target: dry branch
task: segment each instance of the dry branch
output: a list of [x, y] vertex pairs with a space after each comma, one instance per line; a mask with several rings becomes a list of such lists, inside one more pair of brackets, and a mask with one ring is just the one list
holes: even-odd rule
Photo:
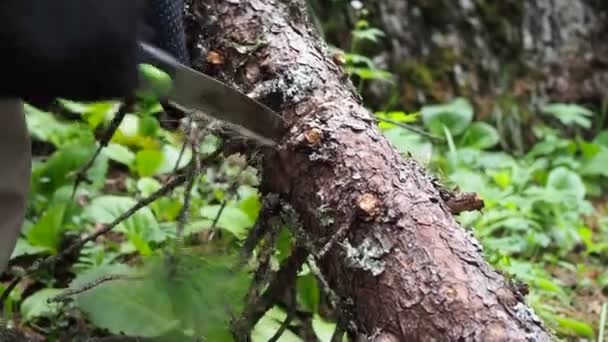
[[[485, 262], [477, 245], [457, 224], [430, 176], [414, 161], [404, 159], [379, 132], [371, 115], [364, 107], [342, 69], [336, 64], [309, 23], [302, 1], [256, 0], [244, 1], [194, 0], [191, 9], [198, 22], [190, 26], [202, 49], [197, 68], [235, 86], [282, 113], [291, 127], [277, 149], [265, 153], [264, 190], [280, 194], [297, 210], [316, 250], [320, 250], [339, 229], [345, 237], [333, 244], [318, 263], [324, 276], [338, 296], [352, 304], [352, 316], [361, 336], [390, 341], [442, 340], [509, 341], [550, 341], [549, 335], [513, 288]], [[222, 63], [209, 63], [208, 54], [221, 57]]]

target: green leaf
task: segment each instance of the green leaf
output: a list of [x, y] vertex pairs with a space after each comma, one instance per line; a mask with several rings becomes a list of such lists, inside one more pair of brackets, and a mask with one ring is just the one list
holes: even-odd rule
[[152, 194], [157, 191], [162, 187], [161, 183], [156, 180], [156, 179], [148, 177], [144, 177], [144, 178], [139, 179], [137, 183], [137, 188], [141, 193], [144, 197], [150, 196]]
[[154, 137], [158, 133], [161, 128], [159, 121], [154, 117], [149, 115], [141, 118], [140, 117], [139, 126], [139, 134], [146, 136]]
[[21, 305], [20, 310], [23, 320], [27, 322], [39, 318], [50, 318], [58, 314], [61, 306], [59, 303], [48, 303], [47, 300], [60, 294], [62, 291], [61, 289], [47, 288], [38, 291], [25, 299]]
[[447, 104], [424, 106], [421, 110], [422, 118], [424, 123], [431, 131], [437, 135], [443, 135], [443, 126], [447, 127], [450, 131], [452, 135], [457, 136], [463, 133], [472, 121], [474, 112], [471, 104], [465, 98], [457, 98]]
[[95, 129], [104, 122], [111, 120], [112, 116], [117, 112], [120, 106], [120, 103], [114, 101], [94, 102], [85, 103], [81, 102], [76, 102], [64, 99], [59, 99], [59, 103], [66, 109], [74, 113], [81, 114], [83, 118], [87, 121], [91, 129]]
[[[258, 321], [251, 334], [252, 342], [266, 342], [271, 339], [279, 328], [286, 317], [286, 314], [279, 308], [275, 307], [270, 310]], [[288, 329], [287, 329], [278, 341], [283, 342], [302, 342], [303, 340]]]
[[158, 68], [152, 65], [143, 63], [139, 65], [139, 71], [144, 81], [144, 86], [139, 91], [141, 97], [151, 97], [160, 98], [168, 94], [172, 87], [172, 80], [169, 74]]
[[[241, 239], [245, 237], [249, 228], [252, 227], [255, 222], [247, 214], [237, 207], [227, 205], [222, 212], [217, 224], [218, 227], [228, 231], [235, 235], [236, 237]], [[201, 211], [201, 215], [211, 221], [215, 219], [220, 209], [220, 205], [210, 205], [202, 208]]]
[[[162, 242], [167, 236], [161, 229], [149, 206], [141, 209], [134, 214], [115, 228], [116, 231], [123, 232], [127, 234], [130, 240], [138, 249], [144, 255], [149, 254], [149, 247], [146, 243], [155, 242]], [[127, 211], [136, 204], [136, 200], [130, 197], [112, 196], [108, 195], [95, 198], [84, 210], [84, 216], [92, 222], [106, 224], [110, 223]], [[142, 242], [146, 242], [145, 246]]]
[[608, 167], [606, 167], [608, 164], [608, 148], [602, 146], [598, 152], [591, 157], [585, 160], [582, 165], [580, 170], [581, 174], [586, 175], [598, 175], [608, 177]]
[[357, 76], [364, 80], [377, 80], [389, 82], [393, 82], [393, 75], [389, 72], [383, 70], [377, 69], [368, 68], [352, 67], [347, 67], [347, 72], [348, 72]]
[[299, 299], [303, 305], [309, 312], [313, 313], [317, 313], [319, 305], [320, 297], [320, 290], [318, 286], [316, 278], [311, 274], [303, 276], [299, 276], [297, 279], [297, 293]]
[[409, 153], [417, 160], [425, 164], [430, 162], [434, 149], [433, 145], [419, 135], [408, 130], [398, 127], [384, 131], [384, 134], [400, 153]]
[[104, 148], [103, 153], [110, 159], [114, 161], [130, 167], [135, 160], [135, 154], [131, 150], [124, 146], [119, 144], [113, 143], [109, 143], [107, 147]]
[[56, 254], [61, 240], [62, 234], [65, 229], [64, 227], [65, 215], [67, 204], [61, 204], [55, 205], [48, 209], [36, 224], [27, 232], [26, 236], [29, 243], [34, 246], [45, 248], [53, 254]]
[[42, 111], [25, 103], [24, 107], [28, 129], [34, 139], [51, 143], [56, 147], [60, 147], [83, 140], [90, 141], [94, 140], [93, 134], [82, 125], [76, 122], [63, 122], [58, 120], [53, 114]]
[[11, 256], [11, 259], [17, 258], [22, 256], [33, 255], [44, 253], [50, 250], [46, 247], [37, 246], [30, 244], [25, 238], [19, 238]]
[[178, 168], [182, 168], [186, 166], [191, 161], [192, 157], [192, 149], [188, 147], [185, 149], [183, 154], [180, 160], [181, 146], [177, 148], [171, 145], [164, 145], [162, 148], [162, 154], [163, 158], [161, 164], [156, 171], [156, 174], [160, 174], [173, 172], [175, 168], [178, 161], [179, 160]]
[[562, 124], [567, 125], [576, 125], [587, 129], [591, 127], [591, 121], [589, 118], [593, 116], [593, 112], [581, 106], [574, 104], [565, 104], [557, 103], [557, 104], [544, 105], [541, 109], [542, 112], [553, 116], [560, 120]]
[[547, 184], [547, 188], [565, 192], [574, 195], [577, 199], [582, 199], [585, 197], [586, 191], [584, 184], [581, 178], [578, 174], [567, 169], [563, 167], [559, 167], [551, 171], [548, 178]]
[[135, 163], [136, 170], [141, 177], [148, 177], [154, 175], [163, 163], [163, 153], [158, 150], [141, 150], [136, 154]]
[[[257, 189], [243, 186], [239, 188], [239, 197], [242, 199], [238, 202], [238, 206], [254, 223], [257, 219], [258, 215], [261, 208], [260, 197]], [[249, 190], [243, 190], [247, 188]]]
[[[167, 293], [155, 282], [147, 280], [121, 279], [106, 282], [76, 296], [76, 305], [88, 315], [88, 319], [98, 327], [106, 329], [115, 334], [123, 333], [128, 336], [149, 337], [156, 337], [175, 329], [179, 323], [173, 314], [172, 305]], [[75, 279], [71, 286], [73, 288], [78, 288], [85, 284], [90, 283], [105, 275], [115, 275], [128, 276], [135, 275], [134, 271], [123, 265], [115, 265], [111, 267], [98, 268], [85, 273]]]
[[482, 150], [491, 148], [499, 143], [499, 135], [496, 129], [488, 124], [483, 122], [475, 122], [465, 131], [462, 137], [460, 142], [460, 146], [463, 146]]
[[592, 327], [588, 324], [584, 322], [573, 319], [568, 318], [559, 316], [553, 317], [559, 325], [562, 331], [573, 333], [579, 336], [590, 338], [594, 338], [594, 332]]
[[592, 143], [595, 144], [600, 145], [606, 148], [608, 148], [608, 130], [603, 130], [593, 139]]
[[63, 147], [54, 153], [45, 163], [38, 167], [34, 168], [32, 175], [33, 180], [32, 191], [39, 194], [45, 194], [49, 195], [62, 186], [70, 184], [74, 181], [74, 173], [80, 169], [92, 156], [97, 147], [92, 140], [90, 144], [83, 142]]
[[183, 250], [177, 255], [175, 265], [169, 264], [166, 259], [156, 258], [156, 268], [153, 273], [158, 275], [157, 279], [163, 289], [170, 297], [175, 314], [180, 320], [184, 329], [193, 331], [196, 335], [203, 336], [209, 341], [225, 341], [232, 340], [230, 332], [230, 322], [232, 317], [238, 316], [241, 311], [250, 280], [249, 274], [239, 266], [238, 258], [228, 255], [196, 254]]
[[[322, 319], [319, 315], [315, 314], [312, 321], [312, 326], [316, 336], [321, 342], [330, 342], [333, 335], [336, 329], [336, 324], [334, 323], [328, 322]], [[343, 339], [346, 340], [346, 338]]]

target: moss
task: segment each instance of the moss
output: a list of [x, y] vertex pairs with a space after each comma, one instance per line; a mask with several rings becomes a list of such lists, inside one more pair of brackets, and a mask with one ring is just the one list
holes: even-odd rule
[[432, 70], [425, 64], [416, 60], [408, 60], [401, 64], [399, 68], [399, 74], [403, 76], [413, 84], [418, 87], [424, 90], [428, 90], [433, 86], [434, 80], [434, 76]]
[[520, 47], [520, 39], [518, 31], [523, 14], [523, 1], [501, 1], [475, 0], [476, 6], [479, 12], [479, 17], [482, 22], [482, 27], [487, 28], [493, 28], [488, 33], [488, 42], [493, 51], [502, 57], [515, 56], [519, 53]]

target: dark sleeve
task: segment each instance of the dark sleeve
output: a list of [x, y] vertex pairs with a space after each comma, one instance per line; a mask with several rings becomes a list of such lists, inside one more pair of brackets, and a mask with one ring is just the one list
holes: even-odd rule
[[145, 21], [152, 30], [149, 37], [150, 42], [169, 53], [183, 64], [190, 65], [190, 59], [186, 44], [184, 17], [184, 0], [147, 0], [146, 7]]
[[132, 95], [137, 84], [137, 67], [138, 47], [137, 42], [142, 19], [142, 2], [138, 0], [0, 0], [0, 97], [18, 97], [26, 99], [42, 100], [60, 97], [83, 101], [124, 98]]

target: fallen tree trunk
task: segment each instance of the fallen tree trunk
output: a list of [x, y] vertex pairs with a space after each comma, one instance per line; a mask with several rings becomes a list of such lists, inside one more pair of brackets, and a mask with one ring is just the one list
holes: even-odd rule
[[201, 29], [194, 42], [202, 48], [196, 67], [240, 89], [283, 114], [291, 127], [277, 149], [267, 153], [264, 170], [265, 189], [279, 194], [296, 209], [311, 240], [322, 271], [329, 284], [349, 310], [358, 334], [380, 341], [449, 340], [502, 341], [549, 341], [550, 337], [514, 287], [484, 261], [479, 245], [457, 224], [440, 194], [436, 181], [413, 160], [405, 160], [380, 133], [342, 69], [332, 57], [308, 22], [304, 2], [271, 0], [193, 0], [190, 9], [198, 23], [190, 28]]

